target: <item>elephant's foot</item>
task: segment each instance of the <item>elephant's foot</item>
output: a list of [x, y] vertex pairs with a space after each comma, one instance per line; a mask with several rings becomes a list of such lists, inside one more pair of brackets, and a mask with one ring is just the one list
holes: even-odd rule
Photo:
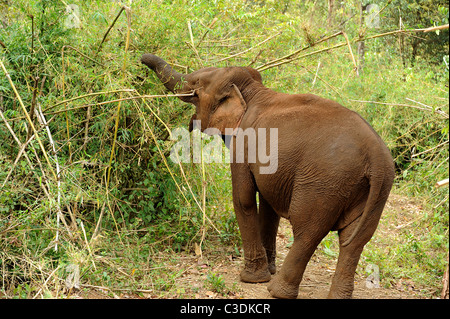
[[258, 258], [253, 260], [245, 260], [245, 266], [241, 273], [240, 272], [240, 277], [241, 281], [251, 283], [258, 283], [267, 282], [271, 280], [271, 273], [269, 270], [266, 257], [262, 258]]
[[276, 268], [275, 261], [271, 262], [270, 262], [268, 266], [269, 273], [270, 272], [273, 276], [276, 272]]
[[[353, 278], [352, 279], [347, 281], [343, 280], [340, 282], [336, 281], [338, 280], [333, 280], [327, 299], [350, 299], [352, 298], [352, 294], [354, 289]], [[338, 282], [337, 284], [335, 283]]]
[[271, 274], [268, 269], [267, 266], [265, 269], [253, 270], [248, 269], [246, 268], [240, 273], [240, 277], [241, 281], [251, 283], [260, 283], [267, 282], [271, 280]]
[[274, 277], [271, 281], [268, 286], [268, 289], [271, 295], [276, 298], [287, 299], [296, 299], [298, 295], [299, 287], [299, 285], [291, 284], [288, 283], [282, 280], [279, 275]]
[[276, 253], [275, 251], [267, 250], [266, 253], [267, 254], [268, 266], [269, 271], [273, 276], [276, 272], [276, 266], [275, 261], [276, 257]]

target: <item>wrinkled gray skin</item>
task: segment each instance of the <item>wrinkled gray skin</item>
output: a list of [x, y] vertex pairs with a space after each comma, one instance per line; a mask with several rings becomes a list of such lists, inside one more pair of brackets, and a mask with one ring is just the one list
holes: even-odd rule
[[[321, 240], [332, 230], [338, 231], [340, 248], [338, 261], [329, 293], [329, 298], [351, 298], [354, 287], [354, 274], [363, 248], [375, 231], [393, 183], [394, 171], [393, 161], [389, 151], [378, 135], [362, 117], [335, 102], [309, 94], [289, 95], [272, 91], [264, 86], [259, 71], [246, 67], [207, 68], [188, 74], [180, 74], [159, 57], [149, 54], [144, 54], [141, 61], [155, 72], [167, 89], [175, 93], [195, 92], [195, 96], [181, 97], [183, 101], [194, 104], [197, 110], [191, 119], [201, 120], [201, 131], [213, 126], [225, 134], [225, 128], [278, 128], [278, 170], [273, 174], [260, 174], [261, 163], [231, 163], [233, 202], [243, 242], [245, 265], [240, 275], [243, 282], [270, 282], [268, 289], [275, 298], [296, 298], [306, 265]], [[280, 217], [288, 218], [293, 228], [294, 242], [279, 272], [272, 279], [270, 274], [275, 274], [275, 242]], [[236, 157], [236, 151], [232, 149], [232, 157]], [[259, 197], [259, 208], [256, 199], [257, 193]], [[232, 143], [238, 137], [232, 136]]]

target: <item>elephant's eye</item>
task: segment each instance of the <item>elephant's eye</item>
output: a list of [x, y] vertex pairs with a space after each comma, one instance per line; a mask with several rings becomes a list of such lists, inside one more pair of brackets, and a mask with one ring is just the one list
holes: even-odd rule
[[223, 96], [225, 97], [220, 98], [219, 103], [219, 105], [225, 102], [228, 98], [228, 96]]

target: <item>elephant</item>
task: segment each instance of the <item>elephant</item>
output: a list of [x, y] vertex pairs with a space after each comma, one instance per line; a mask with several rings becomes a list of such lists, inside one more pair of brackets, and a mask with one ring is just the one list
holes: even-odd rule
[[[208, 128], [215, 128], [214, 132], [230, 142], [230, 161], [233, 205], [242, 239], [244, 255], [244, 267], [240, 274], [240, 281], [252, 283], [269, 282], [268, 289], [274, 298], [297, 298], [300, 284], [307, 264], [322, 239], [331, 231], [337, 231], [339, 238], [339, 256], [327, 298], [352, 298], [355, 272], [364, 247], [374, 234], [394, 181], [394, 164], [389, 150], [375, 130], [357, 113], [331, 100], [311, 94], [287, 94], [275, 91], [263, 85], [261, 74], [255, 69], [248, 67], [207, 67], [188, 74], [177, 73], [167, 62], [154, 54], [144, 54], [140, 61], [152, 70], [168, 90], [174, 93], [183, 101], [195, 105], [195, 114], [191, 117], [190, 130], [194, 121], [201, 121], [199, 127], [202, 132], [208, 132]], [[254, 129], [257, 135], [264, 128], [277, 129], [277, 169], [268, 175], [261, 172], [262, 160], [249, 161], [249, 155], [243, 154], [242, 162], [235, 159], [251, 147], [251, 139], [244, 136], [244, 146], [240, 151], [232, 147], [250, 129]], [[294, 241], [279, 271], [276, 271], [276, 237], [281, 217], [286, 218], [292, 227]]]

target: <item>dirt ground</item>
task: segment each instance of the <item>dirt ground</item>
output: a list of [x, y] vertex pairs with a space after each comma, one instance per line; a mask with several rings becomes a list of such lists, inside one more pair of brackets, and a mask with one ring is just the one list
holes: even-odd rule
[[[184, 287], [185, 291], [193, 288], [198, 291], [191, 295], [185, 297], [202, 298], [234, 298], [257, 299], [267, 299], [272, 298], [267, 289], [268, 283], [254, 284], [239, 282], [239, 273], [243, 266], [243, 259], [235, 259], [231, 256], [224, 260], [209, 260], [205, 258], [193, 262], [197, 264], [195, 267], [191, 267], [177, 282], [178, 287]], [[335, 261], [331, 260], [323, 260], [314, 254], [305, 271], [303, 279], [300, 285], [298, 299], [321, 299], [326, 298], [331, 284], [332, 277], [334, 273]], [[355, 278], [355, 289], [353, 295], [353, 299], [414, 299], [420, 297], [414, 292], [413, 282], [409, 285], [404, 283], [393, 288], [384, 288], [381, 284], [380, 288], [366, 288], [366, 278], [357, 274]], [[283, 221], [278, 234], [277, 243], [277, 270], [279, 270], [285, 257], [289, 250], [287, 247], [289, 239], [285, 234], [290, 230], [290, 226], [287, 221]], [[226, 295], [215, 292], [213, 287], [208, 287], [205, 283], [205, 274], [211, 272], [223, 277], [226, 286], [232, 290]], [[209, 264], [214, 264], [213, 268]]]
[[[183, 271], [175, 280], [172, 288], [166, 293], [155, 292], [150, 289], [139, 291], [139, 294], [122, 291], [103, 291], [92, 286], [79, 293], [79, 298], [111, 298], [111, 292], [115, 298], [174, 298], [217, 299], [221, 298], [266, 299], [271, 297], [267, 289], [268, 283], [254, 284], [240, 282], [239, 273], [243, 266], [243, 258], [235, 256], [229, 250], [225, 253], [216, 251], [212, 252], [205, 251], [201, 257], [192, 253], [184, 252], [171, 257], [166, 266]], [[321, 253], [315, 253], [308, 264], [300, 286], [298, 298], [303, 299], [319, 299], [326, 298], [329, 290], [337, 259], [325, 256]], [[357, 271], [355, 278], [355, 289], [353, 295], [354, 299], [410, 299], [423, 298], [414, 283], [407, 280], [400, 280], [392, 286], [386, 289], [381, 281], [380, 288], [367, 288], [366, 283], [367, 274], [363, 271]], [[387, 209], [396, 211], [394, 219], [387, 222], [381, 222], [377, 231], [382, 236], [392, 231], [392, 229], [405, 226], [405, 221], [409, 221], [420, 213], [420, 207], [404, 197], [392, 195], [387, 204]], [[291, 236], [291, 229], [288, 221], [282, 219], [277, 238], [277, 270], [279, 270], [289, 250], [289, 243]], [[168, 258], [161, 253], [161, 259]]]

